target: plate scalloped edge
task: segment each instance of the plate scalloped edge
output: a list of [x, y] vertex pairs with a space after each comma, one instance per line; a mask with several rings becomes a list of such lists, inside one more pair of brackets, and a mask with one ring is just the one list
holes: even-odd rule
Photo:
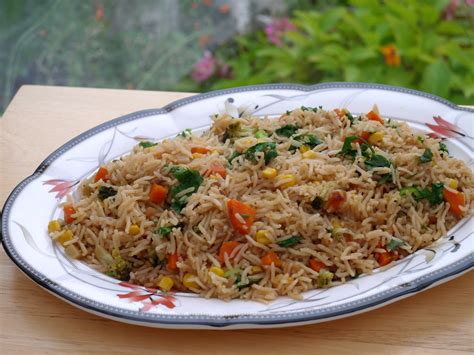
[[[446, 100], [430, 94], [409, 89], [379, 84], [351, 83], [324, 83], [310, 86], [294, 84], [273, 84], [249, 86], [205, 93], [178, 100], [167, 105], [160, 109], [153, 109], [136, 112], [111, 120], [93, 128], [77, 136], [50, 154], [38, 167], [32, 175], [22, 181], [12, 192], [6, 201], [2, 212], [0, 234], [3, 246], [7, 254], [13, 261], [28, 277], [53, 294], [82, 309], [114, 319], [132, 323], [160, 327], [177, 327], [181, 328], [214, 327], [227, 329], [239, 327], [278, 326], [285, 326], [319, 322], [339, 318], [373, 309], [395, 301], [454, 278], [473, 268], [474, 262], [474, 252], [440, 270], [428, 273], [405, 285], [386, 290], [374, 296], [367, 297], [363, 302], [359, 301], [354, 304], [349, 303], [326, 310], [323, 315], [315, 311], [301, 312], [296, 317], [289, 314], [256, 315], [220, 316], [189, 315], [183, 316], [128, 311], [102, 303], [96, 302], [72, 293], [32, 268], [17, 252], [11, 242], [11, 238], [7, 226], [11, 206], [20, 192], [31, 182], [43, 173], [51, 163], [67, 150], [93, 135], [124, 123], [148, 116], [169, 113], [182, 106], [205, 99], [236, 93], [260, 90], [293, 90], [305, 92], [316, 91], [326, 89], [347, 88], [376, 89], [387, 91], [399, 92], [422, 97], [435, 101], [458, 111], [474, 113], [474, 109], [460, 107]], [[472, 217], [467, 220], [468, 224], [473, 222]]]

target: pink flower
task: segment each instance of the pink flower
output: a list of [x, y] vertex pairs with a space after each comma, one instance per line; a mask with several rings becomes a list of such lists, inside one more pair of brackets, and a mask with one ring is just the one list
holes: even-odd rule
[[217, 62], [213, 54], [209, 51], [205, 51], [203, 56], [195, 65], [191, 74], [193, 80], [199, 83], [203, 82], [210, 78], [210, 77], [216, 73], [217, 66]]
[[282, 41], [283, 35], [287, 32], [296, 30], [295, 25], [291, 23], [287, 17], [277, 19], [273, 19], [270, 24], [267, 25], [264, 30], [268, 40], [274, 44], [278, 46], [282, 46]]

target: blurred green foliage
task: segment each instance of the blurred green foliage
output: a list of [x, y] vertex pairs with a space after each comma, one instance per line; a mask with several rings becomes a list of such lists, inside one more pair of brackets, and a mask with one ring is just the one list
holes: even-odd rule
[[[0, 0], [0, 114], [20, 85], [33, 83], [56, 85], [183, 91], [200, 91], [269, 82], [291, 82], [309, 84], [327, 81], [355, 81], [384, 83], [404, 86], [431, 92], [461, 104], [474, 104], [474, 7], [461, 0], [457, 2], [455, 12], [450, 6], [456, 1], [442, 0], [419, 1], [408, 0], [285, 0], [286, 7], [292, 14], [290, 20], [295, 27], [281, 34], [281, 44], [270, 40], [264, 30], [257, 30], [228, 42], [235, 32], [235, 19], [230, 2], [223, 0], [159, 0], [88, 0], [76, 1], [54, 0]], [[267, 10], [259, 10], [262, 14], [252, 13], [252, 21], [271, 25]], [[188, 74], [200, 65], [204, 81]], [[200, 61], [206, 48], [214, 53], [211, 59]]]
[[443, 17], [448, 1], [387, 0], [382, 3], [377, 0], [349, 0], [349, 6], [334, 6], [321, 11], [296, 11], [290, 20], [297, 28], [284, 33], [282, 46], [276, 46], [267, 39], [263, 31], [237, 38], [232, 52], [228, 47], [216, 51], [216, 56], [230, 65], [233, 75], [233, 79], [211, 78], [196, 88], [201, 90], [225, 88], [234, 86], [273, 82], [293, 82], [310, 84], [331, 81], [354, 81], [384, 83], [418, 89], [438, 95], [460, 104], [474, 104], [474, 30], [472, 13], [463, 13], [450, 21]]

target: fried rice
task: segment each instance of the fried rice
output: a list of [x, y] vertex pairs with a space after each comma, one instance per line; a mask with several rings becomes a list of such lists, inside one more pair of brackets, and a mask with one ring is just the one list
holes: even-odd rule
[[268, 301], [284, 295], [299, 299], [303, 291], [337, 285], [397, 261], [443, 237], [462, 218], [468, 216], [473, 205], [474, 180], [472, 171], [463, 161], [451, 157], [443, 140], [415, 132], [405, 123], [382, 118], [375, 107], [371, 112], [355, 117], [347, 110], [300, 107], [277, 118], [242, 117], [234, 118], [226, 114], [214, 116], [211, 128], [199, 137], [187, 129], [175, 138], [157, 142], [141, 141], [130, 153], [104, 165], [91, 177], [81, 182], [75, 198], [69, 195], [64, 205], [64, 218], [50, 222], [48, 229], [52, 238], [62, 245], [69, 256], [82, 260], [99, 271], [118, 279], [168, 292], [194, 292], [204, 297], [228, 300], [236, 298]]

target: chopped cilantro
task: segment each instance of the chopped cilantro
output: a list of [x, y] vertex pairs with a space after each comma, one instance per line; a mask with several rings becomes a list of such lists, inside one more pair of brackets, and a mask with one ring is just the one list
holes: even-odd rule
[[99, 189], [98, 196], [100, 200], [104, 200], [117, 194], [117, 192], [113, 187], [107, 186], [101, 186]]
[[347, 117], [351, 123], [350, 124], [351, 127], [354, 123], [356, 119], [349, 111], [347, 111], [345, 112]]
[[291, 236], [291, 237], [286, 239], [279, 242], [277, 244], [283, 247], [291, 247], [298, 244], [303, 238], [300, 236]]
[[[449, 151], [445, 143], [443, 142], [439, 142], [439, 151], [447, 154], [449, 155]], [[443, 155], [442, 153], [440, 154]]]
[[167, 237], [171, 234], [172, 230], [173, 227], [171, 226], [163, 226], [165, 227], [161, 227], [156, 230], [155, 229], [155, 233], [161, 235], [163, 237]]
[[228, 157], [228, 162], [230, 163], [236, 158], [241, 155], [243, 154], [236, 151], [235, 150], [229, 158]]
[[299, 108], [303, 111], [310, 111], [317, 112], [318, 110], [322, 110], [322, 106], [314, 107], [310, 107], [302, 106]]
[[[311, 150], [312, 149], [318, 145], [324, 143], [313, 134], [303, 134], [293, 137], [294, 140], [300, 142], [305, 145], [309, 146]], [[297, 147], [293, 145], [289, 147], [289, 151], [293, 151], [297, 149]]]
[[[172, 200], [171, 201], [171, 208], [175, 211], [179, 213], [186, 206], [188, 198], [191, 194], [196, 192], [204, 180], [198, 171], [193, 170], [177, 166], [173, 166], [175, 167], [170, 167], [170, 171], [180, 184], [172, 187], [170, 191]], [[189, 189], [189, 188], [193, 188], [191, 191], [180, 197], [176, 199], [176, 195], [182, 191]]]
[[278, 136], [289, 137], [290, 137], [296, 133], [299, 128], [298, 126], [287, 124], [275, 130], [275, 132]]
[[186, 138], [191, 136], [192, 134], [192, 130], [190, 128], [186, 128], [186, 129], [182, 131], [182, 132], [177, 135], [179, 137]]
[[257, 283], [262, 279], [260, 278], [250, 278], [249, 276], [247, 283], [242, 283], [239, 279], [239, 281], [236, 285], [239, 290], [243, 289], [244, 288], [249, 287], [253, 284]]
[[412, 195], [415, 201], [420, 201], [426, 198], [432, 205], [441, 204], [444, 200], [443, 193], [444, 183], [433, 183], [431, 189], [427, 188], [427, 187], [422, 189], [415, 186], [405, 187], [400, 190], [400, 196]]
[[157, 143], [155, 143], [148, 141], [143, 141], [138, 144], [138, 145], [143, 148], [149, 148], [157, 145]]
[[422, 136], [417, 136], [417, 140], [421, 143], [423, 144], [425, 142], [425, 138]]
[[350, 136], [345, 138], [343, 145], [340, 152], [337, 154], [339, 154], [343, 156], [349, 156], [353, 158], [355, 158], [357, 151], [353, 149], [352, 148], [352, 143], [360, 137], [356, 136]]
[[263, 152], [264, 154], [264, 159], [266, 164], [267, 164], [273, 159], [278, 156], [278, 154], [276, 150], [276, 143], [274, 142], [263, 142], [255, 145], [247, 149], [247, 151], [243, 154], [245, 154], [245, 158], [253, 162], [257, 161], [255, 154], [259, 152]]
[[388, 173], [387, 174], [383, 174], [378, 182], [379, 185], [382, 185], [388, 182], [392, 182], [392, 174]]
[[400, 240], [396, 239], [391, 239], [389, 243], [386, 245], [386, 249], [389, 251], [393, 251], [397, 249], [400, 246], [404, 244], [404, 242]]
[[383, 156], [379, 154], [373, 154], [369, 159], [365, 160], [365, 164], [369, 170], [377, 167], [390, 167], [391, 164], [389, 160]]
[[421, 156], [420, 159], [421, 163], [426, 163], [432, 161], [433, 154], [431, 150], [432, 149], [426, 148], [424, 152]]

